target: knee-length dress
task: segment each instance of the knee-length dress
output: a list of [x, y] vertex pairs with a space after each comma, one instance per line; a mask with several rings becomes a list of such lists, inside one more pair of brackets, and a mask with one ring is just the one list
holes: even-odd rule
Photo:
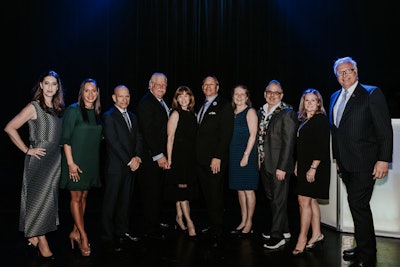
[[62, 126], [62, 119], [56, 115], [52, 115], [45, 112], [37, 101], [31, 101], [35, 108], [37, 115], [37, 119], [28, 121], [29, 129], [29, 137], [30, 145], [35, 148], [40, 147], [46, 149], [46, 155], [38, 159], [27, 154], [25, 157], [23, 177], [22, 185], [19, 230], [22, 231], [27, 238], [44, 234], [56, 230], [59, 224], [58, 205], [58, 189], [61, 171], [61, 151], [60, 142]]
[[[322, 114], [316, 114], [307, 121], [299, 126], [296, 147], [297, 173], [297, 177], [295, 189], [298, 195], [321, 199], [329, 199], [330, 173], [330, 127], [327, 116]], [[320, 160], [320, 163], [316, 170], [315, 181], [310, 184], [306, 179], [306, 174], [314, 160]]]
[[79, 174], [80, 178], [79, 182], [73, 182], [69, 176], [69, 169], [64, 152], [62, 155], [62, 171], [60, 183], [60, 188], [70, 190], [88, 190], [93, 187], [100, 187], [102, 184], [100, 174], [100, 146], [102, 138], [102, 124], [97, 123], [94, 109], [87, 109], [88, 115], [89, 123], [84, 122], [79, 106], [76, 103], [69, 106], [64, 112], [63, 125], [61, 144], [69, 144], [72, 148], [72, 153], [74, 161], [81, 169], [83, 172]]
[[240, 166], [240, 162], [245, 152], [250, 134], [246, 117], [248, 110], [252, 107], [248, 107], [241, 112], [235, 115], [233, 135], [231, 140], [230, 147], [229, 172], [229, 188], [233, 190], [257, 190], [259, 182], [259, 173], [257, 168], [256, 153], [256, 145], [254, 145], [248, 158], [248, 164], [243, 167]]
[[[175, 133], [174, 142], [172, 150], [172, 164], [171, 169], [166, 171], [166, 178], [165, 182], [166, 186], [165, 197], [168, 200], [180, 201], [185, 200], [191, 200], [197, 197], [197, 191], [195, 167], [195, 140], [197, 128], [197, 120], [195, 114], [192, 112], [181, 110], [179, 111], [179, 119]], [[179, 188], [177, 184], [187, 184], [187, 188]]]

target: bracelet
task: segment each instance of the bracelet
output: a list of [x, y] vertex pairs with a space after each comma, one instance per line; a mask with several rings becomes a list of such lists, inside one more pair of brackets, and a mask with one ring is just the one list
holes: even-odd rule
[[250, 153], [244, 152], [244, 155], [248, 156], [249, 154]]
[[310, 166], [310, 168], [316, 170], [317, 168], [318, 167]]
[[30, 149], [29, 146], [25, 153], [26, 155]]

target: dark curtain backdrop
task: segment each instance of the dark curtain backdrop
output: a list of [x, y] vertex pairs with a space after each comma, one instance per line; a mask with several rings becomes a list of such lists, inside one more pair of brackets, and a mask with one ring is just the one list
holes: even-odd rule
[[[220, 82], [221, 93], [230, 99], [230, 90], [239, 83], [248, 85], [252, 94], [251, 98], [255, 107], [261, 106], [264, 102], [262, 93], [269, 79], [278, 79], [283, 85], [285, 92], [284, 100], [297, 109], [301, 92], [308, 87], [317, 88], [323, 95], [327, 109], [331, 93], [339, 88], [331, 66], [337, 57], [351, 56], [358, 61], [360, 82], [380, 86], [387, 95], [393, 117], [399, 117], [398, 63], [400, 58], [398, 50], [399, 10], [393, 1], [360, 1], [338, 0], [334, 1], [288, 0], [190, 0], [91, 0], [23, 1], [17, 0], [2, 6], [3, 85], [2, 127], [32, 98], [31, 89], [42, 70], [53, 69], [60, 74], [65, 86], [66, 105], [76, 101], [80, 83], [85, 77], [92, 77], [100, 83], [103, 111], [112, 105], [111, 97], [112, 89], [118, 84], [126, 84], [132, 91], [132, 110], [140, 97], [146, 92], [150, 75], [156, 71], [164, 72], [168, 77], [168, 102], [179, 85], [188, 85], [195, 93], [198, 103], [202, 102], [201, 84], [204, 77], [209, 74], [216, 75]], [[3, 132], [1, 145], [9, 155], [16, 152], [21, 158], [10, 157], [5, 163], [17, 161], [18, 166], [22, 166], [22, 155]]]

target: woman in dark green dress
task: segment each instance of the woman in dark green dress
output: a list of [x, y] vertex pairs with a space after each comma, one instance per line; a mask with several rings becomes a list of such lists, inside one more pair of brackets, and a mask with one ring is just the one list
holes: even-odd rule
[[73, 249], [76, 242], [81, 252], [82, 256], [90, 256], [91, 251], [87, 235], [84, 226], [84, 217], [88, 193], [91, 188], [101, 186], [99, 167], [100, 163], [100, 144], [102, 136], [102, 128], [99, 117], [101, 110], [99, 91], [96, 80], [90, 79], [85, 79], [81, 84], [78, 98], [78, 102], [71, 105], [65, 110], [63, 122], [63, 129], [61, 141], [64, 151], [62, 158], [62, 173], [60, 183], [60, 188], [69, 190], [71, 195], [70, 208], [74, 223], [73, 229], [69, 237]]

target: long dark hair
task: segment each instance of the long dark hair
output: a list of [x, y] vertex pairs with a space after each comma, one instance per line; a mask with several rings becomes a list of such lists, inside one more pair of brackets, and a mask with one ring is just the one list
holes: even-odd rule
[[80, 108], [83, 119], [85, 122], [89, 122], [88, 116], [83, 97], [83, 93], [84, 89], [86, 83], [93, 83], [96, 87], [98, 94], [94, 104], [94, 109], [96, 117], [96, 121], [98, 125], [100, 122], [101, 105], [100, 100], [100, 90], [96, 80], [95, 80], [91, 78], [87, 78], [82, 81], [80, 88], [78, 96], [78, 105]]
[[[39, 77], [37, 82], [33, 88], [33, 99], [34, 101], [38, 101], [40, 105], [46, 113], [53, 114], [55, 113], [58, 117], [62, 116], [63, 112], [65, 108], [64, 97], [63, 87], [62, 82], [59, 76], [56, 72], [52, 70], [48, 70], [48, 71], [43, 72]], [[51, 108], [46, 105], [43, 93], [43, 89], [41, 88], [41, 84], [47, 76], [51, 76], [57, 79], [57, 85], [58, 89], [52, 99], [53, 108], [53, 112], [49, 109]]]

